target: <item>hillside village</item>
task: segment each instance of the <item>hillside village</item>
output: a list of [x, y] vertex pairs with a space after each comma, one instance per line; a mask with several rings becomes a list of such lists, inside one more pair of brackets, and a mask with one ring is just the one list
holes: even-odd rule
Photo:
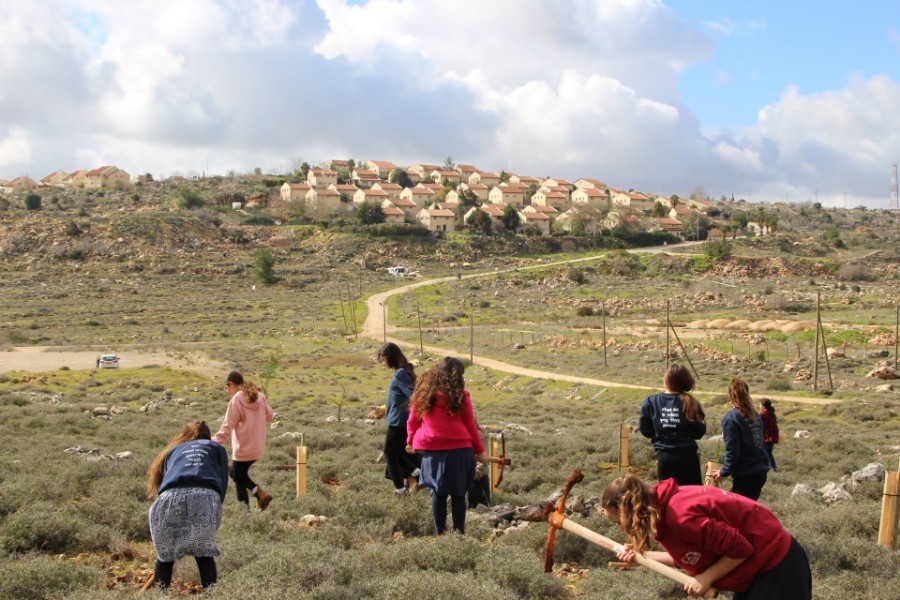
[[[236, 194], [227, 198], [232, 208], [274, 207], [280, 204], [286, 214], [300, 215], [309, 222], [354, 218], [365, 224], [418, 224], [439, 235], [462, 228], [485, 233], [512, 231], [528, 235], [542, 236], [557, 233], [588, 236], [606, 230], [630, 233], [654, 232], [684, 239], [726, 238], [745, 231], [763, 236], [776, 228], [778, 215], [760, 210], [754, 219], [731, 220], [709, 198], [668, 196], [618, 189], [595, 178], [572, 180], [483, 171], [472, 165], [454, 164], [449, 156], [443, 165], [417, 164], [404, 168], [386, 160], [370, 160], [358, 166], [353, 160], [328, 160], [321, 166], [302, 165], [294, 175], [280, 178], [284, 182], [273, 187], [269, 178], [266, 191], [250, 195]], [[0, 182], [5, 195], [31, 194], [58, 189], [105, 190], [159, 185], [149, 173], [133, 177], [116, 166], [103, 166], [92, 170], [54, 171], [37, 182], [25, 175]], [[171, 176], [164, 184], [188, 183], [183, 176]]]

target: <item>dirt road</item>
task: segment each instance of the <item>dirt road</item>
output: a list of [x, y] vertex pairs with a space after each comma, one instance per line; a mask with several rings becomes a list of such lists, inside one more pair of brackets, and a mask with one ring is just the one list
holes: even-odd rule
[[[58, 370], [63, 367], [71, 369], [96, 369], [96, 358], [103, 350], [85, 350], [75, 351], [57, 347], [35, 346], [15, 347], [9, 352], [0, 352], [0, 372], [22, 371], [35, 372]], [[205, 375], [218, 376], [227, 371], [227, 365], [215, 362], [200, 354], [177, 351], [172, 352], [131, 350], [123, 348], [120, 355], [120, 368], [138, 368], [152, 365], [156, 365], [179, 369], [193, 370]]]
[[[361, 335], [379, 340], [385, 339], [403, 347], [418, 348], [416, 344], [389, 337], [397, 328], [388, 323], [385, 302], [392, 296], [406, 293], [417, 288], [454, 280], [457, 277], [445, 277], [419, 281], [371, 296], [367, 301], [368, 314], [362, 326]], [[535, 378], [570, 382], [598, 386], [658, 391], [657, 388], [631, 384], [563, 374], [522, 367], [482, 356], [473, 355], [474, 364], [503, 372]], [[459, 279], [471, 279], [515, 271], [534, 270], [601, 259], [603, 255], [570, 260], [463, 275]], [[812, 398], [766, 394], [773, 400], [786, 401], [810, 404], [831, 404], [839, 400], [823, 398]], [[431, 353], [468, 359], [469, 355], [442, 348], [431, 346], [424, 346], [425, 350]], [[665, 246], [640, 249], [640, 253], [663, 253], [673, 248]], [[726, 391], [697, 392], [698, 395], [721, 395]], [[688, 245], [697, 244], [689, 241]]]

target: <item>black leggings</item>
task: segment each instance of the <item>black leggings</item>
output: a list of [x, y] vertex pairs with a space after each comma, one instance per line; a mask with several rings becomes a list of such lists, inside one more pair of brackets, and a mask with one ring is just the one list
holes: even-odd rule
[[[206, 588], [217, 582], [217, 570], [214, 557], [199, 557], [195, 557], [200, 576], [202, 588]], [[171, 583], [174, 561], [170, 562], [164, 562], [157, 560], [154, 573], [154, 586], [164, 589], [168, 589]]]
[[[432, 493], [432, 511], [437, 535], [441, 535], [446, 531], [447, 509], [447, 495], [440, 495]], [[451, 496], [451, 508], [453, 528], [460, 533], [465, 533], [466, 503], [466, 496]]]
[[384, 452], [387, 464], [387, 474], [394, 484], [395, 489], [405, 488], [405, 479], [418, 467], [412, 455], [406, 452], [406, 439], [407, 431], [405, 427], [398, 427], [388, 426], [384, 446]]
[[657, 477], [659, 482], [672, 477], [680, 486], [687, 485], [703, 485], [700, 463], [697, 447], [689, 448], [669, 449], [657, 451]]
[[239, 501], [249, 505], [249, 497], [248, 490], [254, 489], [256, 485], [249, 475], [249, 468], [257, 461], [240, 461], [234, 460], [228, 472], [235, 483], [237, 496]]

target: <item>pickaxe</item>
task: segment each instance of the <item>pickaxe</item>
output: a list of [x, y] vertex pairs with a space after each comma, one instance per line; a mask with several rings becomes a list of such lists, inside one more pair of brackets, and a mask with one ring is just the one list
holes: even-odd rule
[[[553, 564], [553, 551], [557, 529], [564, 529], [613, 552], [618, 553], [625, 549], [623, 545], [578, 524], [565, 517], [563, 513], [567, 497], [573, 486], [583, 480], [583, 475], [580, 469], [575, 469], [567, 480], [555, 511], [552, 503], [547, 503], [544, 508], [542, 516], [550, 525], [545, 551], [544, 572], [551, 572]], [[639, 554], [635, 554], [634, 562], [667, 577], [683, 586], [692, 578], [688, 575], [679, 570]], [[718, 591], [714, 588], [710, 588], [703, 596], [715, 599], [718, 595]]]

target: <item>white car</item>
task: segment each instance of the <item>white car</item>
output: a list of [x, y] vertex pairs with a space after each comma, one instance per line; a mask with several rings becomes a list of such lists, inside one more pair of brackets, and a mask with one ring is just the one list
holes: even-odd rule
[[102, 355], [97, 358], [96, 364], [96, 368], [100, 369], [119, 368], [119, 357], [113, 354], [108, 354], [106, 355]]

